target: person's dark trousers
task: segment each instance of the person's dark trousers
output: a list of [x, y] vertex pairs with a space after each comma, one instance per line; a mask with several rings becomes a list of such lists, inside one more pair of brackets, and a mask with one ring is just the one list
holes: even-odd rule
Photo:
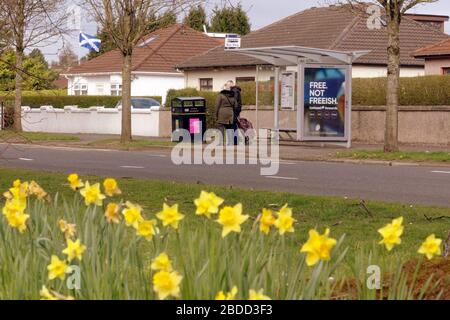
[[239, 133], [238, 128], [239, 130], [238, 124], [236, 119], [234, 123], [233, 122], [233, 127], [232, 127], [234, 131], [234, 145], [238, 145], [239, 143]]
[[234, 124], [218, 124], [217, 129], [221, 132], [222, 136], [222, 145], [229, 145], [233, 144], [229, 141], [231, 138], [227, 133], [228, 133], [227, 130], [230, 130], [234, 128]]

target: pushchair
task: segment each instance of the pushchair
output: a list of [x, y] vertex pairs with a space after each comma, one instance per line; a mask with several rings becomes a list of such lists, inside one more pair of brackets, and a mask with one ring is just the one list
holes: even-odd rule
[[237, 120], [237, 125], [238, 129], [242, 134], [244, 138], [246, 146], [247, 145], [249, 145], [251, 140], [253, 139], [255, 134], [252, 123], [247, 119], [245, 118], [238, 117]]

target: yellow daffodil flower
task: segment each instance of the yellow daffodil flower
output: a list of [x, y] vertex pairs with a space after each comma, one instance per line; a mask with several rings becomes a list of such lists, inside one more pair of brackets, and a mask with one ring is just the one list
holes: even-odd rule
[[67, 179], [70, 184], [70, 187], [75, 191], [76, 191], [84, 186], [84, 184], [81, 179], [80, 180], [78, 174], [74, 173], [73, 173], [69, 175]]
[[309, 231], [309, 238], [307, 242], [303, 245], [300, 251], [307, 254], [306, 261], [307, 266], [313, 266], [319, 262], [319, 260], [327, 261], [330, 260], [330, 253], [332, 249], [337, 243], [335, 239], [329, 237], [330, 229], [327, 228], [324, 234], [320, 235], [317, 231], [313, 229]]
[[224, 291], [221, 291], [216, 294], [215, 300], [234, 300], [238, 292], [238, 290], [236, 286], [234, 286], [231, 291], [225, 294]]
[[172, 270], [172, 265], [170, 260], [168, 256], [165, 252], [163, 252], [155, 258], [153, 260], [151, 264], [151, 269], [153, 270], [162, 271], [166, 271], [171, 272]]
[[137, 236], [141, 236], [150, 241], [155, 234], [158, 233], [158, 229], [156, 227], [157, 221], [154, 219], [150, 220], [146, 220], [139, 222], [136, 231]]
[[47, 195], [47, 194], [41, 186], [34, 181], [31, 181], [29, 185], [29, 193], [37, 197], [38, 200], [43, 200]]
[[198, 198], [194, 200], [194, 204], [196, 205], [196, 214], [199, 215], [204, 215], [209, 218], [211, 218], [211, 214], [215, 214], [219, 212], [219, 207], [224, 201], [225, 200], [221, 198], [216, 195], [213, 192], [209, 193], [205, 191], [201, 191], [199, 198]]
[[40, 291], [41, 300], [59, 300], [46, 288], [45, 284]]
[[68, 239], [74, 237], [74, 236], [76, 232], [76, 225], [74, 224], [69, 223], [63, 219], [60, 219], [58, 222], [59, 228], [62, 233], [64, 233], [65, 238]]
[[75, 242], [69, 239], [67, 241], [67, 246], [62, 252], [62, 253], [67, 255], [68, 257], [69, 262], [76, 258], [80, 261], [82, 261], [82, 256], [86, 249], [86, 246], [81, 244], [80, 239], [77, 239]]
[[10, 227], [18, 229], [20, 233], [24, 233], [26, 230], [26, 223], [30, 216], [21, 212], [17, 212], [10, 214], [6, 215], [6, 218]]
[[249, 291], [249, 300], [271, 300], [270, 297], [267, 296], [263, 294], [264, 289], [261, 289], [258, 291], [252, 289], [250, 290]]
[[116, 203], [108, 203], [107, 207], [104, 214], [108, 223], [114, 223], [118, 224], [120, 221], [119, 209], [119, 205]]
[[260, 218], [260, 231], [264, 233], [264, 234], [268, 234], [270, 230], [271, 226], [273, 226], [276, 220], [271, 210], [263, 208], [261, 217]]
[[434, 234], [431, 234], [431, 235], [427, 237], [425, 241], [422, 244], [418, 251], [418, 253], [426, 255], [427, 259], [430, 260], [436, 255], [438, 256], [441, 255], [441, 247], [442, 239], [436, 238]]
[[122, 214], [124, 215], [126, 226], [131, 226], [136, 229], [138, 228], [138, 224], [144, 220], [141, 214], [142, 210], [143, 209], [139, 206], [128, 201], [126, 203], [126, 207], [127, 208], [123, 209]]
[[173, 206], [170, 206], [165, 203], [163, 205], [163, 210], [155, 215], [155, 216], [163, 222], [163, 226], [167, 226], [169, 225], [175, 229], [179, 228], [178, 227], [179, 221], [181, 221], [184, 217], [184, 215], [179, 212], [178, 209], [178, 204], [174, 204]]
[[274, 223], [275, 227], [277, 227], [279, 231], [279, 234], [282, 235], [287, 232], [294, 232], [294, 228], [293, 226], [296, 221], [292, 216], [292, 208], [289, 208], [287, 203], [280, 210], [277, 214], [277, 218]]
[[182, 276], [176, 271], [171, 272], [165, 271], [158, 271], [153, 277], [153, 287], [154, 291], [158, 294], [158, 299], [163, 300], [170, 296], [179, 297], [180, 293], [180, 284], [182, 280]]
[[121, 190], [118, 188], [118, 184], [116, 180], [112, 178], [108, 178], [104, 180], [103, 185], [105, 190], [105, 194], [111, 197], [117, 194], [121, 194]]
[[62, 280], [66, 279], [65, 278], [65, 274], [71, 271], [66, 262], [59, 259], [56, 255], [52, 255], [51, 259], [51, 263], [49, 264], [47, 268], [48, 272], [48, 279], [51, 280], [58, 278]]
[[219, 213], [219, 219], [216, 221], [223, 226], [222, 235], [223, 238], [227, 236], [231, 232], [241, 233], [241, 224], [245, 222], [249, 217], [248, 215], [242, 215], [242, 204], [238, 203], [233, 207], [227, 206], [221, 209]]
[[80, 190], [80, 194], [84, 197], [85, 201], [85, 204], [88, 206], [92, 204], [94, 204], [98, 206], [102, 206], [103, 200], [103, 199], [107, 198], [101, 193], [100, 189], [100, 185], [101, 184], [97, 183], [91, 186], [87, 180], [84, 186], [84, 188]]
[[403, 222], [403, 217], [399, 217], [399, 218], [392, 220], [393, 221], [377, 231], [382, 235], [383, 239], [378, 243], [380, 244], [384, 244], [387, 250], [391, 251], [395, 245], [400, 244], [401, 244], [401, 235], [403, 234], [404, 228], [402, 224]]

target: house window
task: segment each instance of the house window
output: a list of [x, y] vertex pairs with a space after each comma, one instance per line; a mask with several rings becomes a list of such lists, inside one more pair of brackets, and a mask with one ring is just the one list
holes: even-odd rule
[[446, 75], [450, 75], [450, 67], [448, 68], [443, 68], [443, 74]]
[[104, 95], [104, 84], [96, 84], [96, 94], [99, 95]]
[[199, 78], [200, 86], [200, 90], [203, 91], [212, 91], [213, 89], [213, 79], [211, 78], [201, 78], [200, 80]]
[[88, 93], [88, 88], [87, 84], [75, 84], [74, 87], [74, 94], [77, 96], [83, 95], [82, 96], [89, 94]]
[[255, 77], [237, 77], [236, 80], [236, 84], [239, 84], [237, 85], [247, 82], [255, 82]]
[[120, 84], [111, 84], [111, 96], [121, 96], [122, 94], [122, 85]]

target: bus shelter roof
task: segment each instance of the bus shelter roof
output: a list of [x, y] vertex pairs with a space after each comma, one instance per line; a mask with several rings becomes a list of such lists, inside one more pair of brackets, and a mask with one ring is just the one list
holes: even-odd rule
[[371, 52], [367, 50], [353, 51], [340, 51], [324, 49], [295, 46], [274, 46], [272, 47], [263, 47], [249, 48], [229, 49], [227, 50], [252, 57], [266, 62], [275, 66], [286, 66], [297, 65], [302, 61], [308, 63], [330, 64], [347, 65], [351, 65], [358, 58]]

